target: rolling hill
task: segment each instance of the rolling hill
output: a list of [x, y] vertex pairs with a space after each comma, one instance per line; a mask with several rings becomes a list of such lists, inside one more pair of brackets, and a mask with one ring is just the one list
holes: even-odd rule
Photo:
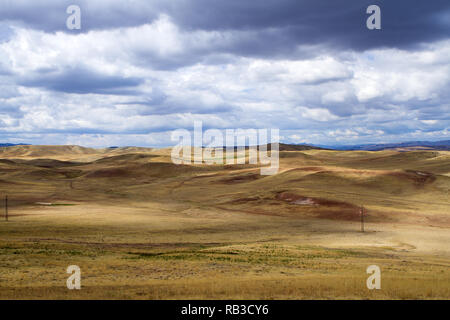
[[[450, 152], [433, 150], [401, 151], [393, 149], [378, 151], [349, 151], [325, 150], [312, 147], [280, 145], [280, 169], [276, 175], [261, 176], [259, 165], [240, 165], [172, 164], [169, 149], [123, 148], [92, 149], [75, 146], [14, 146], [0, 149], [0, 196], [8, 195], [9, 221], [0, 221], [0, 298], [111, 299], [242, 299], [360, 298], [369, 299], [449, 299], [448, 286], [450, 278], [450, 223], [448, 193], [450, 186]], [[79, 265], [83, 275], [83, 290], [68, 291], [65, 286], [67, 265]], [[374, 264], [379, 265], [383, 273], [383, 290], [366, 290], [366, 267]], [[364, 209], [365, 232], [361, 232], [361, 205]]]

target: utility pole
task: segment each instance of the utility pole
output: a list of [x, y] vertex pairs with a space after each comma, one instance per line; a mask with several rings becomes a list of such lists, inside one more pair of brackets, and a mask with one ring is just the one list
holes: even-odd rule
[[362, 205], [360, 209], [361, 225], [361, 232], [364, 232], [364, 208]]
[[8, 221], [8, 197], [6, 194], [5, 199], [5, 220]]

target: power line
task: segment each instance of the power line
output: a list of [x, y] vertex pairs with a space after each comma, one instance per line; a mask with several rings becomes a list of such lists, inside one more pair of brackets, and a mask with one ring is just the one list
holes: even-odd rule
[[8, 197], [6, 194], [5, 199], [5, 221], [8, 221]]

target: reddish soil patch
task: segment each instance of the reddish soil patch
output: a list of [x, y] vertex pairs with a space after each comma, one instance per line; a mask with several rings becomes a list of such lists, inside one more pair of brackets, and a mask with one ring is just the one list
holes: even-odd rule
[[359, 221], [360, 219], [360, 214], [356, 207], [354, 210], [345, 209], [341, 209], [338, 211], [320, 211], [317, 213], [317, 217], [322, 219], [337, 220], [355, 221]]
[[86, 175], [87, 178], [104, 178], [121, 177], [125, 177], [131, 175], [129, 174], [131, 173], [126, 170], [119, 168], [113, 168], [109, 169], [100, 169], [92, 172]]
[[387, 175], [395, 177], [402, 179], [406, 179], [411, 181], [418, 187], [422, 187], [426, 184], [433, 183], [436, 179], [436, 178], [433, 174], [425, 172], [419, 171], [407, 170], [403, 172], [395, 172], [387, 173]]
[[450, 217], [442, 215], [438, 215], [429, 217], [426, 218], [431, 226], [442, 227], [446, 227], [446, 228], [450, 227]]
[[318, 201], [319, 205], [323, 206], [332, 207], [344, 208], [353, 209], [359, 209], [359, 207], [350, 203], [339, 201], [324, 199], [318, 199]]
[[248, 175], [235, 176], [228, 178], [220, 180], [218, 181], [225, 184], [231, 184], [248, 182], [257, 180], [257, 179], [261, 178], [261, 175], [257, 174], [246, 174]]
[[276, 195], [276, 199], [286, 202], [293, 205], [306, 206], [313, 206], [317, 208], [313, 213], [319, 218], [341, 220], [359, 220], [360, 218], [359, 207], [350, 203], [340, 201], [318, 198], [307, 197], [299, 195], [289, 192], [281, 192]]
[[277, 194], [276, 199], [279, 200], [291, 203], [292, 204], [307, 204], [316, 205], [319, 203], [315, 201], [315, 199], [302, 196], [293, 193], [287, 192], [282, 192]]

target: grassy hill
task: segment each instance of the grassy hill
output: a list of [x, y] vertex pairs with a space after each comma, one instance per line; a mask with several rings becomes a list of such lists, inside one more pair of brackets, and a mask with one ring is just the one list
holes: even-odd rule
[[[449, 298], [450, 263], [449, 236], [450, 223], [448, 193], [450, 185], [450, 151], [337, 151], [281, 145], [279, 173], [271, 176], [261, 176], [259, 165], [176, 165], [171, 162], [170, 149], [125, 148], [92, 149], [75, 146], [17, 146], [0, 149], [0, 194], [9, 196], [9, 222], [0, 221], [0, 253], [2, 257], [0, 291], [0, 298], [143, 298], [147, 299], [184, 298], [231, 298], [262, 299], [284, 298]], [[72, 264], [80, 265], [83, 276], [83, 290], [69, 293], [65, 286], [65, 268]], [[365, 287], [366, 267], [373, 264], [381, 265], [383, 290], [370, 291]], [[360, 232], [360, 206], [366, 209], [364, 234]]]

